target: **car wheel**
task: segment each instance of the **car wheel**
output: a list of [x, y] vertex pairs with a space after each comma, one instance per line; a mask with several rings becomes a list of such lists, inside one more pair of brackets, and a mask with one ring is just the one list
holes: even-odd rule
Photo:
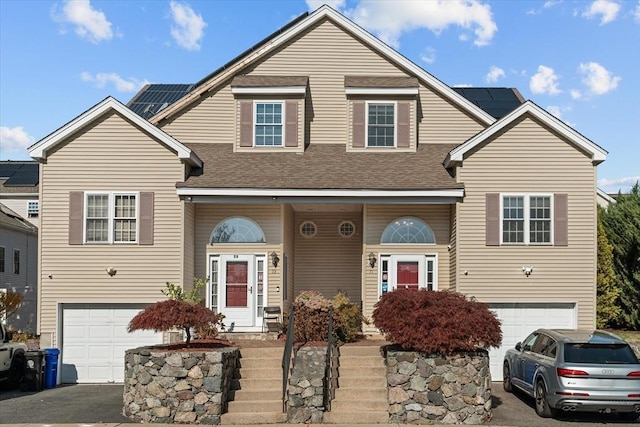
[[511, 377], [509, 365], [506, 361], [503, 366], [503, 387], [506, 392], [512, 392], [513, 388], [512, 382], [511, 381]]
[[25, 367], [26, 360], [22, 354], [17, 354], [13, 359], [10, 369], [8, 377], [8, 385], [11, 390], [17, 388], [24, 379]]
[[551, 408], [548, 403], [546, 386], [542, 380], [538, 380], [536, 383], [535, 392], [535, 410], [538, 416], [545, 418], [550, 418], [554, 416], [556, 412], [555, 409]]
[[632, 412], [628, 413], [618, 413], [619, 418], [624, 422], [632, 422], [637, 420], [640, 416], [640, 414]]

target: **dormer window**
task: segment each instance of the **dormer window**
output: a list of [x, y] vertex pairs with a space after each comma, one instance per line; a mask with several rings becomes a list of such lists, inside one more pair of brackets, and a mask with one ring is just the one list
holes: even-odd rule
[[281, 147], [283, 143], [284, 125], [283, 121], [284, 113], [284, 102], [268, 102], [256, 101], [254, 105], [255, 117], [254, 121], [255, 125], [255, 136], [254, 145], [258, 147], [262, 146], [271, 147]]

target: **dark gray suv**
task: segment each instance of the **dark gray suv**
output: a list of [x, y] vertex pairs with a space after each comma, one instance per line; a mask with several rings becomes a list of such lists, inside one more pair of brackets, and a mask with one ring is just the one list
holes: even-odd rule
[[536, 414], [542, 417], [552, 417], [559, 411], [586, 411], [606, 413], [618, 413], [626, 422], [640, 418], [640, 362], [627, 342], [616, 335], [598, 330], [560, 330], [538, 329], [521, 342], [517, 343], [515, 349], [509, 349], [505, 356], [503, 368], [503, 384], [505, 391], [510, 392], [515, 386], [534, 398]]

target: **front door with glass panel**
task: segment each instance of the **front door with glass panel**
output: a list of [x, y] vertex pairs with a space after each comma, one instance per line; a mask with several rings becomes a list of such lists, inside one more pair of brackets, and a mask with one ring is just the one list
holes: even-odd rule
[[210, 257], [210, 266], [208, 300], [208, 304], [214, 311], [222, 313], [225, 317], [223, 321], [227, 330], [239, 332], [253, 330], [261, 327], [263, 303], [265, 296], [265, 279], [264, 275], [265, 257], [253, 255], [219, 255]]
[[421, 289], [436, 290], [437, 288], [435, 271], [436, 267], [436, 257], [428, 255], [382, 255], [380, 261], [380, 295], [398, 289]]

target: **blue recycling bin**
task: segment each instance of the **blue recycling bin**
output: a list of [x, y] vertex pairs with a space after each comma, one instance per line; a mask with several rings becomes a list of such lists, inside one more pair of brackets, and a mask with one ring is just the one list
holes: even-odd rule
[[56, 388], [57, 383], [58, 361], [60, 350], [56, 348], [44, 348], [45, 363], [44, 384], [44, 389]]

